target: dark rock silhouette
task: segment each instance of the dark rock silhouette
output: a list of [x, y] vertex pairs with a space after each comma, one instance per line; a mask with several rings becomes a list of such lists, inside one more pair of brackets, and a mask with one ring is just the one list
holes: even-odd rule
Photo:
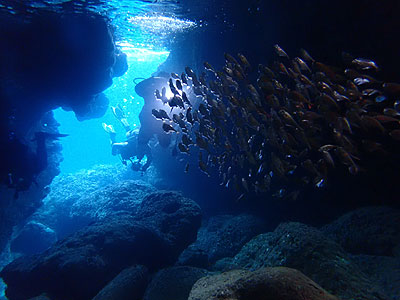
[[57, 243], [51, 248], [39, 255], [20, 257], [4, 268], [0, 274], [7, 284], [6, 296], [11, 300], [25, 299], [46, 293], [52, 298], [63, 300], [72, 299], [80, 300], [91, 299], [109, 282], [124, 269], [133, 265], [143, 265], [152, 271], [172, 264], [186, 247], [195, 240], [201, 219], [200, 208], [192, 201], [174, 192], [158, 192], [147, 196], [143, 201], [136, 214], [119, 213], [108, 217], [85, 228]]
[[191, 267], [171, 267], [160, 271], [155, 275], [147, 288], [143, 300], [187, 300], [192, 287], [198, 279], [209, 275], [211, 274], [207, 270]]
[[320, 231], [315, 228], [299, 223], [292, 222], [290, 223], [282, 223], [272, 232], [259, 235], [246, 244], [236, 256], [232, 259], [224, 259], [217, 262], [215, 267], [220, 270], [242, 268], [254, 270], [264, 267], [269, 267], [282, 266], [294, 268], [302, 272], [324, 288], [342, 299], [353, 299], [353, 298], [369, 300], [376, 299], [388, 299], [378, 285], [377, 285], [365, 274], [360, 269], [351, 259], [351, 257], [344, 251], [340, 245], [328, 238]]
[[58, 240], [55, 232], [51, 229], [44, 225], [40, 223], [34, 222], [28, 222], [23, 228], [16, 237], [12, 239], [10, 246], [10, 250], [13, 252], [17, 252], [25, 255], [29, 255], [39, 253], [45, 250]]
[[246, 243], [255, 236], [265, 231], [266, 227], [265, 221], [252, 215], [244, 214], [238, 216], [226, 215], [220, 215], [210, 218], [204, 222], [198, 233], [196, 242], [189, 246], [181, 255], [179, 259], [179, 264], [184, 265], [191, 265], [206, 268], [211, 264], [224, 257], [234, 257], [241, 248]]
[[348, 252], [352, 254], [359, 254], [393, 256], [400, 256], [400, 210], [388, 207], [365, 207], [347, 213], [331, 223], [321, 228], [324, 233], [343, 247]]
[[103, 299], [112, 300], [141, 300], [145, 291], [149, 278], [148, 269], [144, 266], [138, 265], [125, 269], [120, 273], [101, 290], [92, 300], [105, 300]]

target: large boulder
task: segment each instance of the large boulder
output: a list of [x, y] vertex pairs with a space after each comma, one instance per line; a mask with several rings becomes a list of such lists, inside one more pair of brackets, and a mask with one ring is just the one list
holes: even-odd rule
[[56, 244], [51, 248], [39, 255], [21, 257], [5, 267], [0, 274], [8, 286], [6, 294], [10, 300], [27, 299], [47, 292], [51, 298], [63, 300], [71, 299], [80, 300], [91, 299], [109, 282], [125, 268], [137, 264], [146, 266], [150, 272], [173, 263], [177, 258], [182, 250], [195, 240], [197, 231], [200, 226], [201, 214], [199, 206], [191, 200], [173, 192], [159, 192], [146, 196], [135, 215], [121, 212], [107, 217], [88, 226]]
[[155, 275], [147, 289], [143, 300], [187, 300], [193, 285], [201, 278], [210, 275], [208, 271], [203, 269], [191, 267], [171, 267], [160, 271]]
[[135, 264], [140, 264], [155, 268], [167, 264], [162, 254], [168, 252], [166, 245], [155, 232], [135, 222], [134, 217], [127, 215], [118, 215], [87, 227], [58, 243], [42, 254], [38, 255], [21, 257], [5, 267], [0, 274], [7, 285], [6, 295], [10, 299], [26, 299], [47, 292], [51, 298], [61, 299], [90, 299], [94, 296], [125, 267]]
[[198, 233], [197, 240], [182, 253], [179, 259], [179, 265], [190, 265], [200, 267], [206, 267], [220, 259], [226, 257], [233, 257], [242, 247], [246, 243], [252, 238], [265, 230], [266, 226], [265, 222], [260, 218], [246, 214], [236, 216], [230, 215], [221, 215], [212, 217], [203, 223]]
[[388, 207], [365, 207], [350, 212], [342, 216], [333, 222], [320, 229], [332, 239], [341, 245], [348, 253], [357, 254], [393, 256], [393, 255], [400, 256], [400, 210]]
[[56, 178], [52, 184], [50, 193], [44, 200], [43, 206], [32, 216], [32, 220], [46, 225], [55, 231], [60, 239], [82, 228], [92, 222], [100, 220], [115, 212], [125, 212], [134, 213], [145, 196], [156, 191], [154, 187], [140, 180], [131, 180], [127, 179], [128, 174], [119, 166], [98, 165], [89, 170], [82, 170], [76, 173], [62, 175]]
[[343, 299], [352, 299], [377, 300], [385, 299], [385, 297], [373, 281], [369, 279], [351, 259], [348, 254], [344, 251], [340, 245], [326, 237], [318, 229], [299, 223], [292, 222], [280, 224], [274, 232], [259, 235], [246, 244], [238, 254], [232, 259], [225, 259], [216, 263], [215, 268], [222, 270], [241, 268], [255, 270], [264, 267], [284, 266], [297, 269], [299, 270], [333, 294], [338, 296]]
[[150, 194], [143, 199], [135, 215], [136, 220], [142, 224], [157, 231], [174, 251], [174, 255], [170, 261], [175, 261], [177, 257], [188, 245], [196, 240], [197, 232], [201, 224], [201, 218], [200, 207], [193, 201], [184, 197], [179, 193], [171, 191], [162, 191]]
[[129, 268], [125, 269], [119, 274], [100, 291], [92, 300], [141, 300], [145, 291], [149, 278], [148, 269], [144, 266], [134, 266]]
[[218, 275], [210, 276], [202, 278], [195, 283], [188, 299], [189, 300], [215, 300], [219, 299], [240, 300], [301, 300], [305, 299], [310, 300], [339, 300], [335, 296], [331, 295], [310, 279], [297, 270], [283, 267], [277, 267], [275, 268], [263, 268], [253, 272], [245, 270], [235, 270]]

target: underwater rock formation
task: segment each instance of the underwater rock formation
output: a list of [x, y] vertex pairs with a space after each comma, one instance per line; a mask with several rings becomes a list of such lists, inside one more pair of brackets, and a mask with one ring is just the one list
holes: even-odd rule
[[322, 232], [312, 227], [299, 223], [292, 222], [280, 224], [273, 232], [259, 235], [246, 244], [238, 254], [232, 259], [224, 259], [217, 262], [215, 268], [221, 270], [240, 268], [255, 270], [264, 267], [284, 266], [297, 269], [299, 270], [333, 294], [343, 299], [387, 299], [380, 290], [367, 275], [362, 272], [358, 266], [354, 263], [346, 252], [335, 242], [324, 236]]
[[143, 201], [134, 215], [125, 213], [116, 214], [94, 223], [61, 241], [43, 253], [38, 255], [21, 257], [5, 267], [0, 274], [8, 286], [6, 294], [10, 300], [26, 299], [47, 292], [50, 297], [62, 300], [72, 299], [81, 300], [93, 298], [101, 289], [125, 268], [137, 264], [146, 266], [150, 271], [172, 264], [183, 250], [196, 239], [196, 235], [201, 222], [201, 214], [199, 206], [191, 200], [173, 192], [159, 192], [148, 195]]
[[242, 246], [255, 236], [265, 231], [266, 227], [265, 221], [252, 215], [244, 214], [238, 216], [226, 215], [220, 215], [212, 217], [205, 221], [198, 233], [196, 242], [189, 246], [181, 255], [178, 263], [181, 265], [188, 265], [206, 268], [211, 264], [222, 258], [235, 256]]
[[25, 255], [29, 255], [39, 253], [45, 250], [57, 241], [57, 237], [55, 232], [53, 230], [42, 224], [37, 222], [28, 222], [18, 234], [15, 238], [13, 238], [10, 244], [10, 251], [20, 253]]
[[262, 300], [266, 299], [285, 300], [300, 300], [304, 299], [313, 300], [335, 300], [339, 299], [331, 295], [310, 279], [297, 270], [283, 267], [276, 267], [274, 268], [263, 268], [253, 272], [244, 270], [237, 270], [231, 271], [218, 275], [210, 276], [202, 278], [196, 282], [190, 294], [188, 300], [215, 300], [219, 299], [242, 300]]
[[351, 255], [352, 261], [357, 264], [361, 271], [365, 273], [371, 280], [374, 284], [381, 287], [384, 292], [388, 295], [391, 300], [400, 300], [400, 257], [377, 256], [367, 255]]
[[388, 207], [365, 207], [347, 213], [331, 223], [321, 228], [322, 232], [342, 246], [346, 251], [352, 254], [361, 254], [385, 256], [396, 256], [400, 257], [400, 210]]
[[149, 280], [149, 276], [147, 268], [143, 266], [138, 265], [125, 269], [119, 274], [100, 291], [92, 300], [141, 300], [145, 291], [147, 284]]
[[49, 194], [44, 200], [43, 206], [37, 210], [31, 219], [44, 224], [56, 231], [58, 238], [61, 239], [70, 234], [80, 229], [93, 221], [99, 220], [114, 212], [122, 211], [133, 212], [141, 202], [144, 197], [151, 192], [155, 192], [155, 188], [143, 181], [129, 179], [131, 174], [119, 166], [112, 166], [98, 165], [89, 170], [82, 170], [73, 174], [65, 174], [57, 177], [51, 185], [51, 189]]
[[[82, 119], [103, 116], [108, 104], [108, 99], [100, 93], [112, 83], [112, 70], [116, 61], [115, 56], [119, 54], [117, 75], [122, 73], [124, 62], [119, 50], [116, 52], [113, 38], [107, 22], [103, 17], [87, 14], [58, 14], [39, 10], [30, 18], [19, 19], [18, 16], [1, 19], [0, 34], [1, 38], [0, 61], [0, 97], [1, 101], [0, 122], [0, 146], [2, 153], [0, 160], [0, 182], [9, 186], [15, 186], [23, 191], [28, 190], [42, 172], [52, 164], [50, 157], [35, 152], [36, 145], [30, 141], [35, 136], [35, 132], [59, 133], [52, 129], [54, 122], [43, 122], [47, 117], [48, 112], [58, 107], [75, 111], [78, 118]], [[25, 182], [23, 188], [17, 184], [21, 180]], [[11, 176], [15, 184], [8, 182]], [[25, 168], [20, 167], [21, 161]], [[53, 172], [51, 167], [49, 172]]]
[[[46, 187], [50, 184], [54, 177], [60, 173], [59, 165], [62, 160], [61, 150], [62, 150], [61, 144], [56, 140], [46, 140], [47, 168], [36, 177], [36, 184], [31, 185], [30, 190], [18, 192], [18, 196], [15, 200], [16, 193], [14, 189], [10, 189], [5, 186], [0, 184], [0, 193], [2, 197], [2, 201], [0, 201], [0, 251], [2, 251], [9, 239], [12, 233], [13, 227], [23, 222], [36, 210], [41, 206], [43, 198], [49, 193]], [[36, 122], [32, 127], [32, 132], [44, 131], [51, 133], [58, 133], [58, 122], [54, 119], [52, 111], [44, 115], [39, 122]], [[22, 170], [26, 170], [27, 166], [29, 162], [25, 161], [23, 157], [16, 157], [19, 161]], [[9, 159], [6, 152], [2, 152], [2, 158]], [[30, 147], [35, 147], [34, 142], [29, 142]], [[5, 165], [0, 165], [1, 169]]]
[[171, 267], [160, 271], [154, 276], [145, 293], [144, 300], [187, 300], [193, 285], [201, 278], [211, 274], [207, 270], [191, 267]]
[[[0, 250], [2, 250], [11, 233], [11, 228], [22, 223], [40, 206], [40, 202], [48, 192], [45, 188], [59, 172], [58, 165], [61, 160], [61, 146], [53, 141], [45, 140], [45, 151], [38, 152], [36, 143], [31, 141], [37, 132], [58, 134], [58, 125], [50, 111], [58, 107], [74, 111], [81, 120], [103, 115], [108, 104], [108, 99], [100, 93], [112, 84], [112, 76], [120, 76], [127, 70], [126, 57], [116, 48], [108, 23], [104, 18], [93, 14], [63, 14], [38, 9], [28, 16], [12, 15], [2, 16], [0, 23], [0, 146], [1, 150], [0, 163], [0, 189], [3, 200], [0, 204]], [[13, 192], [6, 189], [3, 185], [14, 188], [18, 193], [18, 200], [13, 199]]]

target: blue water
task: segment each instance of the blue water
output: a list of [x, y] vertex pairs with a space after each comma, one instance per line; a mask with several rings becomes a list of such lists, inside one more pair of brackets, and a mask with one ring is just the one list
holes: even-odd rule
[[[82, 169], [87, 169], [97, 164], [114, 164], [119, 162], [119, 157], [111, 155], [110, 141], [108, 135], [102, 128], [102, 123], [112, 124], [117, 132], [117, 141], [123, 141], [125, 137], [125, 130], [112, 113], [110, 108], [102, 118], [89, 120], [80, 122], [76, 119], [73, 112], [66, 112], [60, 108], [54, 111], [56, 120], [60, 123], [59, 131], [70, 135], [62, 139], [63, 153], [64, 161], [60, 164], [61, 173], [72, 173]], [[113, 85], [104, 92], [110, 101], [110, 107], [119, 104], [123, 107], [128, 117], [128, 120], [131, 125], [132, 129], [140, 127], [140, 123], [138, 117], [143, 105], [143, 99], [135, 93], [134, 86], [135, 88], [134, 78], [149, 78], [155, 71], [160, 64], [165, 61], [168, 56], [169, 52], [163, 49], [157, 50], [152, 50], [145, 48], [137, 48], [125, 43], [122, 48], [123, 52], [127, 54], [129, 68], [127, 72], [122, 76], [113, 80]], [[140, 83], [140, 79], [135, 81]]]

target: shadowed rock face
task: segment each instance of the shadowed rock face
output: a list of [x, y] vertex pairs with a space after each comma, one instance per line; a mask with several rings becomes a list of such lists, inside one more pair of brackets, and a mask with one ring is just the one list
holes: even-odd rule
[[[101, 117], [105, 113], [108, 106], [108, 99], [101, 93], [112, 84], [112, 77], [121, 75], [127, 70], [126, 57], [116, 47], [107, 21], [102, 16], [78, 13], [63, 14], [59, 13], [44, 12], [40, 11], [30, 19], [20, 21], [16, 16], [14, 20], [5, 18], [0, 21], [0, 84], [0, 147], [2, 151], [0, 158], [0, 177], [3, 182], [8, 173], [14, 174], [19, 171], [16, 166], [18, 159], [30, 158], [31, 164], [38, 163], [39, 157], [30, 154], [35, 151], [28, 142], [32, 137], [33, 127], [49, 111], [59, 107], [69, 110], [73, 110], [79, 120]], [[43, 169], [29, 171], [29, 176], [33, 177], [39, 174]]]
[[138, 300], [142, 299], [145, 290], [149, 279], [149, 276], [147, 268], [139, 265], [140, 266], [135, 266], [125, 269], [119, 274], [100, 291], [93, 299], [94, 300]]
[[[36, 15], [29, 19], [9, 15], [0, 19], [0, 150], [0, 192], [4, 200], [0, 205], [0, 251], [10, 234], [12, 226], [24, 221], [40, 204], [46, 193], [44, 189], [59, 172], [58, 165], [62, 158], [60, 145], [51, 141], [46, 141], [46, 153], [38, 154], [36, 144], [30, 141], [36, 132], [58, 133], [58, 125], [49, 111], [58, 107], [74, 111], [78, 119], [82, 120], [102, 116], [107, 109], [108, 100], [101, 92], [112, 84], [112, 77], [122, 75], [127, 69], [126, 56], [116, 48], [107, 22], [104, 18], [88, 14], [65, 14], [45, 12], [38, 9]], [[19, 185], [21, 192], [18, 200], [13, 199], [14, 190], [5, 188], [10, 185], [10, 173], [14, 182], [24, 182]], [[34, 185], [35, 180], [39, 185]]]
[[144, 265], [151, 271], [172, 264], [183, 250], [196, 239], [197, 230], [200, 226], [201, 216], [200, 208], [193, 201], [173, 192], [159, 192], [148, 195], [143, 201], [136, 214], [121, 213], [112, 215], [85, 228], [59, 242], [42, 254], [38, 255], [22, 257], [16, 260], [4, 268], [1, 275], [8, 286], [6, 293], [10, 300], [27, 299], [47, 292], [51, 298], [66, 300], [70, 299], [81, 300], [91, 299], [110, 281], [125, 268], [134, 265]]
[[325, 236], [322, 232], [317, 229], [300, 223], [291, 222], [281, 224], [272, 232], [259, 235], [246, 244], [241, 250], [233, 259], [229, 258], [218, 261], [215, 267], [219, 270], [224, 270], [241, 268], [254, 270], [264, 267], [268, 267], [283, 266], [298, 269], [330, 292], [343, 299], [350, 299], [354, 298], [368, 300], [388, 299], [382, 290], [352, 261], [350, 257], [343, 249], [340, 245]]
[[328, 225], [324, 226], [321, 230], [328, 236], [339, 244], [348, 252], [352, 254], [380, 255], [387, 256], [400, 256], [400, 210], [388, 207], [364, 207], [347, 213]]
[[254, 216], [246, 214], [242, 214], [238, 216], [226, 215], [215, 216], [203, 222], [202, 227], [200, 228], [196, 242], [189, 246], [181, 255], [179, 259], [179, 264], [206, 268], [211, 264], [222, 258], [235, 256], [240, 250], [242, 246], [252, 238], [266, 229], [266, 222], [263, 220]]
[[145, 300], [187, 300], [191, 289], [197, 280], [210, 274], [207, 270], [191, 267], [177, 266], [165, 269], [158, 272], [153, 278], [146, 290], [146, 292], [143, 298]]

